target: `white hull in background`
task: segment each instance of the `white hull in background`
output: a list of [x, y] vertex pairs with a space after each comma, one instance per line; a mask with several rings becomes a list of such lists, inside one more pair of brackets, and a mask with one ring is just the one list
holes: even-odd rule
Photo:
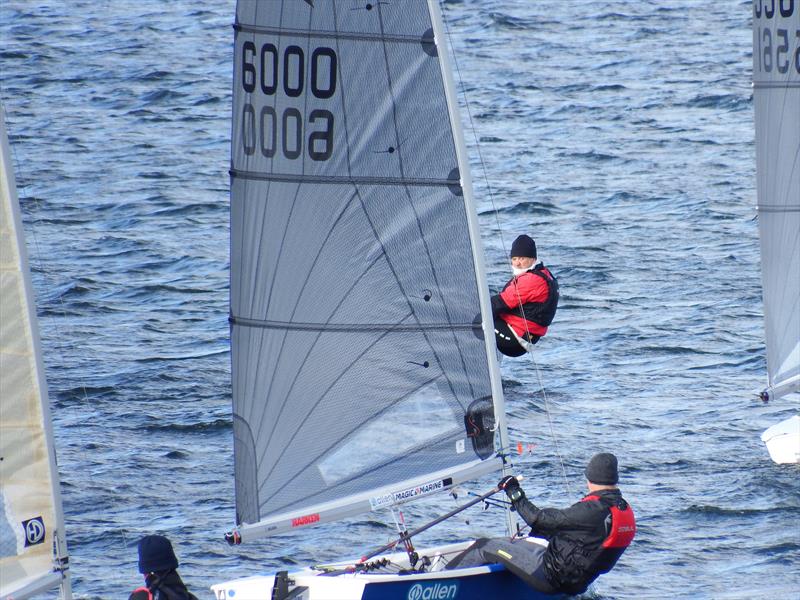
[[796, 415], [787, 419], [770, 427], [762, 433], [761, 438], [767, 446], [770, 456], [775, 463], [780, 464], [796, 464], [800, 463], [800, 415]]

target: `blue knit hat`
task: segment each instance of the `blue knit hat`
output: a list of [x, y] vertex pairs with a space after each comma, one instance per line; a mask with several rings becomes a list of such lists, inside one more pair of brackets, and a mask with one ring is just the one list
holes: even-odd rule
[[178, 568], [179, 563], [174, 553], [171, 543], [166, 537], [158, 535], [149, 535], [142, 538], [138, 543], [139, 563], [138, 561], [139, 572], [143, 574], [154, 572], [170, 571]]
[[537, 252], [535, 243], [533, 239], [527, 235], [519, 235], [514, 241], [511, 246], [510, 257], [522, 257], [537, 258]]
[[616, 456], [610, 453], [598, 453], [593, 456], [589, 462], [585, 470], [585, 476], [589, 482], [600, 485], [616, 485], [619, 479], [618, 472], [618, 462]]

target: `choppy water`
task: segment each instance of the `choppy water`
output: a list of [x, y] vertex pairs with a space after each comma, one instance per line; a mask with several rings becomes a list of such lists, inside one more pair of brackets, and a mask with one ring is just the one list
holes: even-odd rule
[[[598, 581], [594, 593], [602, 598], [790, 598], [800, 587], [800, 481], [797, 468], [774, 466], [758, 438], [762, 429], [796, 411], [796, 404], [761, 405], [752, 395], [765, 380], [755, 193], [749, 2], [462, 0], [444, 4], [470, 111], [463, 116], [480, 141], [480, 154], [469, 131], [492, 284], [506, 278], [504, 249], [519, 232], [533, 233], [543, 258], [560, 277], [564, 299], [550, 336], [537, 347], [536, 362], [506, 361], [503, 366], [512, 437], [537, 446], [520, 464], [528, 494], [546, 504], [565, 505], [579, 497], [584, 460], [600, 449], [616, 451], [624, 466], [622, 486], [639, 515], [640, 533], [616, 570]], [[229, 121], [233, 0], [189, 1], [4, 0], [0, 5], [0, 95], [6, 107], [38, 292], [76, 593], [80, 598], [124, 598], [138, 580], [135, 543], [143, 533], [164, 532], [176, 543], [184, 577], [201, 598], [213, 581], [361, 551], [384, 542], [391, 531], [375, 521], [359, 520], [229, 550], [220, 537], [233, 521], [233, 499], [227, 310]], [[473, 535], [499, 525], [500, 516], [488, 512], [453, 524], [452, 535]], [[448, 529], [433, 529], [426, 541], [450, 540]], [[420, 507], [416, 525], [435, 508]], [[485, 168], [494, 200], [481, 180]], [[569, 477], [567, 492], [558, 453]]]

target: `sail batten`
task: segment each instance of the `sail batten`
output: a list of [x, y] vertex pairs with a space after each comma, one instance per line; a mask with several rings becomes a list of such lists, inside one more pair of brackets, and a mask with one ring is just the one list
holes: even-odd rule
[[431, 187], [440, 186], [451, 187], [459, 183], [451, 178], [447, 179], [416, 178], [406, 177], [379, 177], [323, 176], [299, 175], [284, 173], [261, 173], [235, 170], [231, 169], [231, 177], [257, 181], [271, 181], [291, 183], [318, 183], [346, 185], [350, 186], [367, 185], [378, 186], [382, 185], [389, 186], [396, 186], [401, 185]]
[[[434, 331], [438, 330], [481, 331], [480, 326], [474, 323], [408, 323], [400, 322], [395, 324], [389, 323], [304, 323], [295, 322], [262, 320], [247, 319], [234, 316], [230, 318], [231, 323], [239, 326], [261, 328], [286, 330], [355, 332], [364, 331]], [[412, 315], [408, 314], [402, 319], [405, 320]]]
[[[335, 515], [375, 508], [363, 499], [400, 482], [417, 481], [431, 473], [483, 473], [503, 467], [496, 454], [505, 431], [496, 364], [490, 311], [467, 164], [443, 49], [435, 4], [414, 0], [355, 11], [348, 0], [315, 3], [278, 0], [268, 3], [238, 2], [235, 28], [231, 179], [231, 329], [237, 520], [243, 529], [278, 518], [288, 507], [301, 514], [317, 505], [336, 506]], [[259, 525], [260, 535], [276, 531]]]
[[234, 24], [234, 30], [242, 32], [278, 36], [291, 36], [299, 38], [312, 38], [338, 40], [386, 42], [420, 44], [419, 36], [394, 34], [343, 32], [317, 30], [313, 31], [298, 29], [285, 29], [270, 27], [261, 27], [252, 25]]

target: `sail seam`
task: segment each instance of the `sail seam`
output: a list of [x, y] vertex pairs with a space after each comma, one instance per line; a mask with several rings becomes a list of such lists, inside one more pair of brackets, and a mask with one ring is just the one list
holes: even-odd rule
[[800, 81], [753, 81], [753, 88], [796, 88], [800, 87]]
[[758, 205], [757, 210], [761, 212], [788, 213], [796, 212], [800, 212], [800, 206], [791, 206], [769, 205]]
[[378, 323], [374, 324], [338, 324], [310, 323], [252, 319], [230, 316], [229, 321], [232, 325], [246, 327], [253, 327], [265, 329], [295, 330], [302, 331], [329, 331], [352, 332], [387, 331], [401, 331], [405, 332], [453, 330], [461, 331], [481, 330], [480, 324], [468, 323], [435, 323], [425, 324], [421, 323], [407, 324]]
[[383, 35], [379, 33], [346, 33], [322, 30], [318, 31], [314, 31], [290, 29], [281, 29], [239, 24], [234, 24], [234, 30], [238, 32], [244, 32], [257, 34], [283, 36], [289, 36], [328, 39], [363, 41], [409, 43], [420, 44], [422, 40], [422, 35], [409, 35], [397, 34]]
[[273, 181], [292, 183], [312, 183], [358, 185], [421, 186], [453, 186], [453, 181], [445, 179], [421, 178], [360, 177], [342, 176], [323, 176], [270, 173], [260, 173], [230, 169], [230, 177], [250, 180]]

